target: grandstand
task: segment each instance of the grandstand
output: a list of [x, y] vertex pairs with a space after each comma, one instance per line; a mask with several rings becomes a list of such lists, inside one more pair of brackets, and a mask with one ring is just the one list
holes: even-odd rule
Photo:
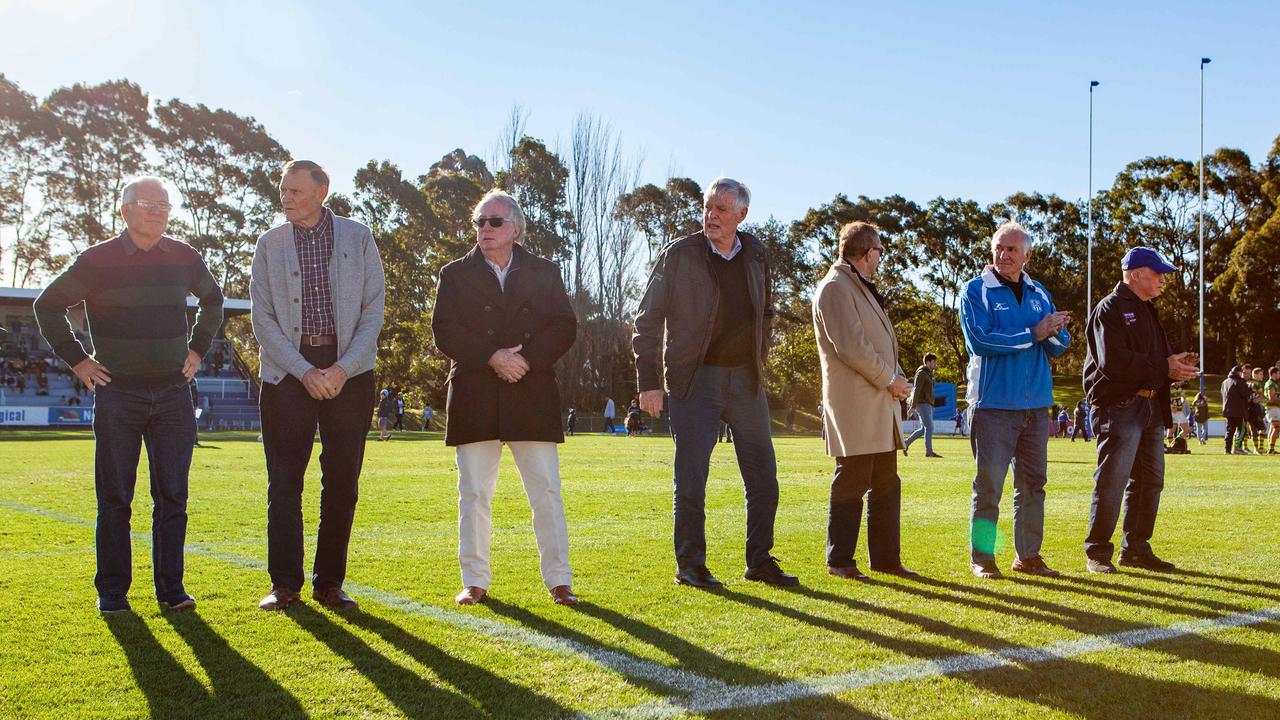
[[[53, 354], [38, 332], [32, 307], [40, 289], [0, 287], [0, 323], [9, 330], [9, 336], [0, 345], [0, 426], [86, 426], [92, 424], [93, 396], [79, 385], [68, 367]], [[259, 429], [258, 397], [259, 389], [256, 379], [221, 330], [196, 376], [200, 430]], [[68, 313], [73, 330], [86, 348], [92, 348], [83, 306], [77, 306]], [[242, 299], [226, 299], [223, 309], [227, 318], [249, 314], [250, 302]], [[196, 298], [188, 298], [188, 314], [193, 320], [197, 305]]]

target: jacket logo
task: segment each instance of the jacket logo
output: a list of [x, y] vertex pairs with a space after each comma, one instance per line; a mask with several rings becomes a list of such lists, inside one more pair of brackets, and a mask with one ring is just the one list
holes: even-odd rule
[[1131, 325], [1136, 323], [1136, 314], [1132, 312], [1124, 312], [1123, 317], [1126, 325]]
[[1043, 306], [1039, 300], [1032, 300], [1031, 305], [1034, 311], [1039, 312], [1043, 312]]
[[1005, 310], [1009, 310], [1009, 307], [1006, 303], [996, 302], [993, 309], [996, 311]]

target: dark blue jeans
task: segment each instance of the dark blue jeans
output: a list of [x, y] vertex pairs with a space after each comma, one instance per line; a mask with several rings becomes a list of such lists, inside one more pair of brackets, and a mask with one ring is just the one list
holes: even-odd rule
[[186, 594], [183, 582], [189, 472], [195, 436], [195, 421], [189, 388], [185, 382], [151, 389], [122, 389], [111, 383], [96, 388], [93, 426], [95, 437], [95, 484], [98, 510], [96, 532], [97, 573], [94, 582], [100, 597], [113, 600], [125, 599], [131, 584], [131, 507], [137, 480], [137, 471], [142, 445], [146, 444], [153, 504], [152, 523], [152, 559], [156, 597], [163, 602], [180, 602]]
[[1152, 552], [1149, 542], [1152, 536], [1164, 480], [1164, 429], [1162, 414], [1154, 399], [1135, 397], [1123, 403], [1093, 409], [1093, 427], [1097, 440], [1098, 464], [1094, 474], [1095, 486], [1091, 506], [1089, 532], [1085, 544], [1086, 556], [1099, 560], [1110, 560], [1114, 552], [1112, 538], [1120, 513], [1122, 497], [1126, 509], [1123, 530], [1122, 551], [1143, 554]]
[[828, 524], [827, 563], [829, 567], [847, 567], [853, 565], [863, 506], [863, 495], [867, 497], [867, 541], [871, 567], [880, 571], [900, 567], [900, 506], [901, 484], [896, 468], [896, 450], [881, 453], [836, 457], [835, 472], [831, 488]]
[[1013, 522], [1015, 550], [1018, 558], [1025, 559], [1039, 555], [1043, 537], [1045, 487], [1047, 478], [1048, 408], [1012, 410], [974, 408], [971, 426], [971, 441], [976, 463], [971, 518], [971, 558], [976, 561], [993, 561], [999, 510], [1005, 479], [1012, 464], [1014, 478]]
[[675, 447], [674, 470], [674, 544], [677, 563], [681, 568], [706, 564], [705, 517], [705, 494], [711, 454], [717, 443], [719, 423], [723, 419], [733, 431], [734, 449], [745, 488], [746, 504], [746, 564], [753, 568], [768, 560], [774, 541], [774, 528], [779, 492], [768, 408], [762, 384], [757, 384], [751, 366], [727, 367], [700, 366], [696, 371], [687, 398], [670, 397], [670, 420]]

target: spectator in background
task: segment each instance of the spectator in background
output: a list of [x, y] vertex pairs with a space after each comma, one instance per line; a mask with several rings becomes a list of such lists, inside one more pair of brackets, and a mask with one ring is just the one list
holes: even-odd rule
[[390, 388], [385, 388], [381, 391], [376, 410], [377, 425], [379, 432], [378, 441], [385, 441], [389, 439], [391, 428], [391, 418], [394, 414], [396, 410], [396, 399], [393, 395]]
[[571, 407], [568, 411], [566, 422], [566, 431], [567, 435], [572, 436], [575, 434], [577, 418], [576, 408]]
[[1087, 443], [1090, 439], [1087, 426], [1087, 410], [1085, 400], [1081, 399], [1074, 408], [1074, 420], [1071, 435], [1071, 441], [1074, 442], [1077, 437], [1083, 437]]
[[1071, 429], [1071, 420], [1065, 407], [1061, 407], [1057, 420], [1058, 424], [1058, 432], [1057, 437], [1065, 439]]
[[1240, 439], [1247, 430], [1245, 426], [1250, 398], [1252, 393], [1242, 374], [1242, 367], [1238, 365], [1231, 368], [1221, 387], [1222, 404], [1222, 412], [1226, 421], [1225, 454], [1248, 454], [1241, 446]]
[[909, 446], [923, 435], [925, 443], [925, 457], [934, 458], [942, 458], [933, 449], [935, 396], [934, 391], [934, 375], [937, 365], [937, 355], [927, 352], [923, 357], [922, 365], [917, 368], [914, 377], [914, 389], [912, 394], [908, 413], [914, 412], [921, 425], [904, 441], [903, 452], [904, 456], [908, 455]]
[[1253, 450], [1255, 454], [1262, 455], [1267, 427], [1266, 412], [1263, 403], [1265, 393], [1264, 389], [1267, 379], [1267, 372], [1261, 367], [1253, 367], [1251, 378], [1249, 382], [1251, 394], [1248, 416], [1248, 422], [1253, 442]]
[[719, 423], [718, 443], [726, 442], [732, 445], [733, 441], [733, 434], [732, 429], [723, 419]]
[[1195, 425], [1195, 431], [1201, 445], [1206, 445], [1208, 437], [1209, 405], [1207, 398], [1203, 391], [1199, 391], [1196, 396], [1192, 404], [1192, 415]]
[[397, 390], [395, 393], [395, 419], [393, 427], [396, 430], [403, 431], [403, 420], [405, 409], [405, 401], [403, 393]]
[[1263, 394], [1269, 426], [1268, 440], [1269, 444], [1268, 455], [1277, 455], [1276, 446], [1277, 440], [1280, 436], [1280, 367], [1273, 367], [1268, 370], [1269, 379], [1264, 383]]
[[614, 400], [611, 398], [607, 398], [606, 403], [604, 407], [603, 414], [604, 427], [603, 432], [610, 435], [616, 433], [615, 420], [616, 409]]
[[430, 431], [432, 425], [434, 413], [432, 406], [428, 403], [424, 407], [422, 415], [422, 431]]
[[625, 426], [629, 437], [634, 437], [640, 434], [643, 428], [642, 413], [639, 404], [638, 399], [634, 399], [629, 407], [625, 420]]

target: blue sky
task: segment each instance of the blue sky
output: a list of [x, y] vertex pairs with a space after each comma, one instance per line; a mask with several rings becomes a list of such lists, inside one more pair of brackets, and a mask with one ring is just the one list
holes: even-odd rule
[[295, 155], [324, 162], [336, 177], [335, 190], [348, 191], [353, 172], [370, 159], [390, 159], [413, 177], [456, 146], [486, 158], [514, 103], [529, 111], [528, 132], [554, 147], [565, 144], [576, 113], [590, 110], [611, 123], [627, 149], [644, 157], [644, 180], [661, 181], [671, 170], [704, 183], [721, 172], [739, 178], [754, 189], [752, 219], [791, 220], [840, 192], [876, 196], [899, 193], [922, 202], [940, 194], [990, 202], [1022, 189], [1082, 198], [1087, 186], [1088, 81], [1096, 78], [1094, 186], [1104, 188], [1127, 162], [1149, 155], [1196, 156], [1199, 142], [1199, 56], [1214, 58], [1208, 69], [1206, 148], [1235, 145], [1260, 161], [1280, 131], [1280, 56], [1274, 50], [1280, 11], [1275, 3], [966, 3], [656, 2], [612, 5], [582, 2], [511, 3], [305, 2], [275, 0], [187, 3], [147, 0], [0, 0], [0, 70], [39, 97], [61, 85], [126, 77], [160, 100], [176, 97], [254, 116]]

